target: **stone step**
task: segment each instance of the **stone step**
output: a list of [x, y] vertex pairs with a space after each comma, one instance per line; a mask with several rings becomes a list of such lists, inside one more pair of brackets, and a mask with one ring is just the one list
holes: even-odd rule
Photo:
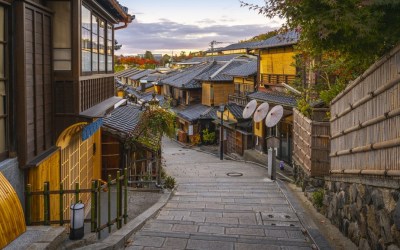
[[[133, 241], [138, 240], [144, 237], [159, 238], [175, 238], [193, 240], [203, 241], [210, 242], [223, 242], [242, 243], [258, 245], [277, 246], [282, 246], [305, 247], [311, 247], [311, 243], [304, 237], [303, 239], [293, 238], [264, 237], [251, 236], [247, 235], [212, 235], [200, 233], [169, 232], [142, 231], [134, 236]], [[208, 249], [206, 248], [200, 248], [203, 249]]]

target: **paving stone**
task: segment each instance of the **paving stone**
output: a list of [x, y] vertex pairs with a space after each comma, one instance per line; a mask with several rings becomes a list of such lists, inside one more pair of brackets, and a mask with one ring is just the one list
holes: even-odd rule
[[304, 234], [300, 231], [287, 231], [288, 236], [289, 238], [300, 239], [305, 239], [305, 238]]
[[162, 246], [165, 239], [166, 238], [158, 237], [152, 237], [144, 236], [140, 236], [136, 238], [134, 238], [132, 245], [135, 246], [143, 246], [156, 247], [160, 247]]
[[226, 228], [225, 232], [227, 233], [225, 234], [242, 235], [249, 235], [264, 236], [265, 234], [263, 229], [249, 228]]
[[220, 212], [191, 212], [191, 216], [196, 217], [222, 217], [222, 213]]
[[237, 218], [230, 218], [214, 217], [207, 217], [206, 220], [206, 222], [215, 223], [232, 224], [238, 224], [239, 222]]
[[187, 249], [198, 249], [217, 250], [233, 250], [234, 248], [234, 243], [232, 242], [212, 241], [198, 240], [194, 240], [190, 239], [188, 242], [187, 247]]
[[187, 216], [185, 216], [181, 219], [184, 221], [188, 221], [199, 222], [203, 222], [205, 221], [205, 217], [188, 216]]
[[214, 234], [224, 234], [225, 232], [225, 228], [220, 226], [200, 226], [199, 228], [199, 232]]
[[281, 249], [280, 246], [267, 245], [263, 244], [252, 244], [240, 243], [236, 243], [235, 246], [235, 250], [279, 250]]
[[175, 224], [172, 229], [172, 231], [189, 232], [197, 232], [198, 228], [198, 226], [196, 225], [189, 225]]
[[206, 208], [217, 209], [224, 209], [225, 207], [224, 205], [220, 204], [210, 203], [206, 203]]
[[288, 238], [288, 235], [285, 230], [267, 230], [269, 229], [265, 230], [265, 235], [267, 236], [279, 238]]
[[159, 231], [171, 231], [173, 226], [173, 224], [160, 223], [152, 222], [154, 223], [149, 223], [144, 226], [143, 228], [145, 229]]
[[166, 238], [166, 240], [164, 242], [163, 248], [180, 249], [185, 249], [186, 246], [188, 241], [187, 239], [173, 238]]

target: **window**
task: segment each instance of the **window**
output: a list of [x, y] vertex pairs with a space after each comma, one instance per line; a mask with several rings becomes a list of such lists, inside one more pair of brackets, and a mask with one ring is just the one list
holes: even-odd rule
[[94, 13], [90, 10], [84, 6], [82, 6], [82, 73], [94, 73], [113, 72], [113, 26], [106, 23], [107, 22], [99, 17]]
[[7, 98], [8, 82], [7, 65], [8, 65], [7, 61], [8, 57], [7, 48], [7, 28], [6, 24], [7, 16], [7, 11], [5, 7], [0, 5], [0, 161], [8, 157], [8, 112], [8, 102]]
[[47, 6], [52, 9], [55, 14], [53, 16], [53, 66], [54, 70], [67, 71], [72, 70], [71, 55], [72, 49], [71, 36], [71, 3], [64, 1], [52, 1], [47, 3]]

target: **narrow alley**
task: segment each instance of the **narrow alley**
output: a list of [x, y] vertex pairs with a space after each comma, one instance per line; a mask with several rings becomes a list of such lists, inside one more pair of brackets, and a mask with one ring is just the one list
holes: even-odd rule
[[[266, 170], [255, 165], [227, 160], [220, 161], [217, 157], [190, 149], [186, 149], [166, 138], [163, 142], [163, 153], [166, 163], [166, 171], [177, 179], [178, 187], [170, 200], [154, 219], [149, 220], [143, 228], [131, 238], [127, 249], [221, 249], [312, 249], [313, 245], [310, 239], [305, 236], [303, 228], [293, 209], [277, 184], [266, 177]], [[228, 176], [229, 173], [233, 173], [232, 177]]]

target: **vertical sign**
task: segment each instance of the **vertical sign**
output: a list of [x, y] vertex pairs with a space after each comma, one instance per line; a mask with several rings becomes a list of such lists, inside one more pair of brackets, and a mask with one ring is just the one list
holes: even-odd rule
[[188, 135], [191, 136], [193, 135], [193, 125], [189, 125]]

